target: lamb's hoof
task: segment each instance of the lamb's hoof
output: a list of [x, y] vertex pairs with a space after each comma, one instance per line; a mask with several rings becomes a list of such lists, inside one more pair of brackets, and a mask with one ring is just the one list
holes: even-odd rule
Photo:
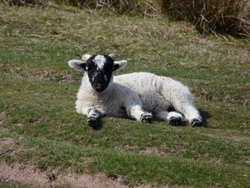
[[193, 119], [191, 123], [192, 127], [202, 127], [202, 125], [203, 125], [201, 120], [197, 119]]
[[152, 123], [153, 117], [151, 113], [146, 113], [142, 114], [141, 118], [141, 122], [146, 123]]
[[92, 118], [88, 118], [88, 125], [94, 129], [94, 130], [98, 130], [101, 129], [101, 123], [100, 119]]
[[171, 117], [169, 120], [169, 124], [173, 126], [176, 126], [181, 125], [182, 121], [182, 118], [180, 117]]

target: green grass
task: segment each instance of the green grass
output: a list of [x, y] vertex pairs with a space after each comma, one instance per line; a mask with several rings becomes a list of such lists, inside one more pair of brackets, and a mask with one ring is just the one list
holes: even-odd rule
[[[79, 173], [90, 173], [103, 172], [111, 177], [122, 176], [125, 183], [129, 185], [135, 185], [139, 183], [150, 183], [156, 185], [170, 185], [200, 187], [247, 187], [250, 183], [250, 129], [249, 104], [250, 78], [249, 39], [240, 40], [200, 36], [190, 24], [179, 22], [171, 22], [163, 18], [148, 18], [117, 15], [106, 10], [94, 10], [65, 7], [48, 6], [41, 8], [11, 7], [0, 4], [0, 112], [5, 112], [0, 121], [0, 141], [8, 138], [14, 140], [18, 152], [14, 156], [8, 148], [0, 152], [1, 160], [9, 163], [18, 162], [26, 164], [33, 164], [42, 171], [51, 168], [70, 168]], [[94, 131], [86, 125], [86, 118], [76, 113], [74, 108], [76, 97], [76, 93], [80, 84], [81, 74], [73, 71], [67, 66], [67, 61], [74, 58], [78, 58], [85, 53], [112, 53], [118, 53], [120, 57], [129, 60], [128, 66], [119, 73], [125, 73], [135, 71], [149, 71], [154, 73], [172, 77], [182, 81], [190, 87], [196, 98], [198, 107], [207, 121], [207, 128], [195, 129], [188, 126], [178, 127], [171, 127], [165, 122], [155, 122], [151, 124], [142, 124], [131, 120], [105, 117], [103, 128], [99, 131]]]

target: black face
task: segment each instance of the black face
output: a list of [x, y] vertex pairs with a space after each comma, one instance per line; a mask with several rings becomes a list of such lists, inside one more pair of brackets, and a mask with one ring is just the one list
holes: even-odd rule
[[94, 90], [95, 90], [98, 92], [103, 92], [108, 86], [110, 82], [112, 75], [113, 72], [115, 68], [114, 61], [112, 58], [106, 55], [94, 55], [87, 60], [86, 64], [86, 68], [85, 68], [88, 74], [89, 80]]

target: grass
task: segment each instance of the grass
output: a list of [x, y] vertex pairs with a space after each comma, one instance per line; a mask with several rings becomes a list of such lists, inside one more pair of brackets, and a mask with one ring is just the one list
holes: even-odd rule
[[[90, 173], [103, 172], [111, 177], [121, 176], [125, 184], [149, 183], [155, 185], [168, 185], [198, 187], [247, 187], [250, 183], [250, 168], [249, 164], [250, 156], [250, 141], [249, 95], [250, 85], [249, 64], [249, 39], [216, 38], [211, 36], [206, 37], [199, 34], [191, 24], [180, 22], [172, 22], [163, 17], [153, 18], [121, 15], [105, 10], [78, 9], [70, 7], [56, 6], [47, 6], [39, 8], [7, 6], [0, 3], [0, 107], [0, 140], [11, 139], [15, 141], [16, 152], [7, 147], [0, 152], [1, 160], [10, 163], [18, 162], [26, 164], [34, 164], [41, 170], [52, 168], [72, 169], [78, 173]], [[118, 74], [136, 71], [149, 71], [154, 73], [172, 77], [182, 81], [190, 87], [196, 97], [197, 104], [208, 124], [208, 128], [194, 129], [188, 126], [178, 127], [171, 127], [165, 122], [155, 122], [151, 125], [145, 125], [134, 121], [108, 117], [104, 119], [104, 127], [99, 131], [94, 131], [86, 125], [86, 118], [76, 113], [74, 108], [76, 95], [80, 82], [81, 74], [75, 72], [68, 67], [67, 61], [74, 58], [79, 58], [84, 53], [112, 53], [118, 53], [120, 58], [129, 59], [129, 65]]]

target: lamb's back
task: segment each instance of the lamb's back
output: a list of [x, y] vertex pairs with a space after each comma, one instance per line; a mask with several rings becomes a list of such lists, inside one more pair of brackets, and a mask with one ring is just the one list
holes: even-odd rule
[[158, 87], [160, 87], [157, 84], [157, 80], [158, 76], [154, 74], [150, 73], [142, 72], [134, 72], [136, 73], [131, 73], [115, 76], [114, 77], [114, 82], [119, 84], [124, 85], [138, 93], [145, 92], [152, 90], [154, 90]]

